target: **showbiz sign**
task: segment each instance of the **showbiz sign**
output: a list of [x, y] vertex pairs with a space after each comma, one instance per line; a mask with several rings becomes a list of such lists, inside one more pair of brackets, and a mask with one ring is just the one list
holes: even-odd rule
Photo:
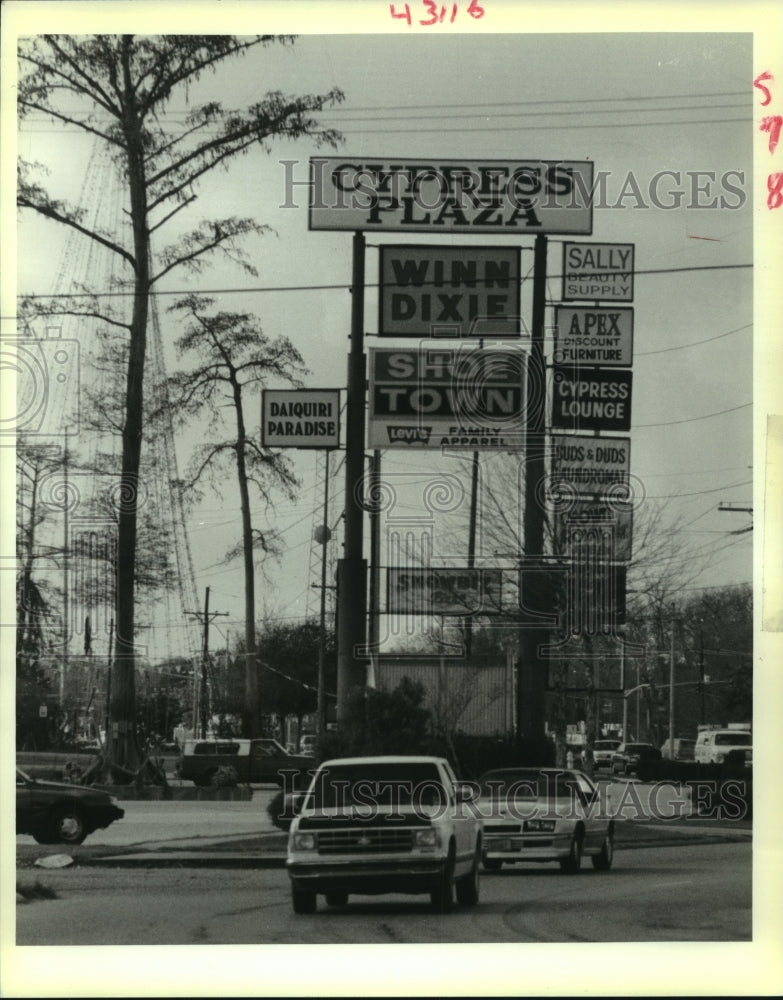
[[419, 350], [375, 349], [370, 351], [370, 370], [368, 446], [372, 448], [469, 448], [473, 450], [512, 450], [521, 446], [524, 417], [524, 356], [520, 350], [464, 350], [432, 347]]
[[405, 158], [385, 160], [344, 157], [310, 158], [309, 203], [309, 229], [314, 230], [361, 230], [510, 235], [551, 234], [592, 235], [592, 162], [582, 161], [512, 160], [508, 161], [412, 160]]

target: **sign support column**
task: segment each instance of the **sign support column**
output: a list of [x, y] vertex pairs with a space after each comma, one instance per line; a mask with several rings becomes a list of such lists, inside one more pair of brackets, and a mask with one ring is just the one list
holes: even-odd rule
[[364, 316], [365, 240], [362, 231], [355, 231], [353, 240], [351, 338], [348, 365], [346, 423], [344, 554], [338, 565], [337, 680], [337, 720], [340, 725], [348, 720], [350, 696], [353, 689], [365, 687], [365, 663], [356, 655], [366, 647], [366, 561], [363, 557], [363, 508], [362, 501], [364, 472], [366, 361], [364, 351]]
[[[531, 347], [528, 360], [524, 438], [525, 493], [523, 529], [523, 561], [538, 561], [543, 554], [544, 514], [539, 489], [544, 479], [546, 388], [546, 371], [544, 355], [547, 242], [545, 234], [536, 234], [534, 261]], [[520, 631], [519, 658], [517, 673], [517, 736], [521, 739], [536, 739], [544, 736], [545, 698], [547, 683], [547, 665], [540, 659], [539, 648], [546, 644], [548, 633], [546, 629], [535, 626], [528, 620]], [[540, 602], [525, 581], [535, 574], [520, 574], [522, 608], [540, 610]], [[530, 609], [522, 613], [529, 615]]]

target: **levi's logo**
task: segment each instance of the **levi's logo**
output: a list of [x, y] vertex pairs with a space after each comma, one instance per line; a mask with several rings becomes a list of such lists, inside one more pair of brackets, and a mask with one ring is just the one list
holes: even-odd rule
[[389, 442], [428, 443], [432, 432], [432, 427], [396, 426], [387, 426]]

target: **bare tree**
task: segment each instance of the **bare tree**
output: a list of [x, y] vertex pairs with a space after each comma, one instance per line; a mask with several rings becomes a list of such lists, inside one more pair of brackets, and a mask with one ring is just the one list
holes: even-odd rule
[[178, 268], [198, 272], [210, 255], [220, 250], [252, 273], [256, 273], [239, 248], [239, 239], [262, 229], [253, 219], [233, 217], [202, 222], [154, 254], [152, 242], [176, 216], [196, 201], [196, 185], [204, 175], [258, 144], [268, 152], [273, 139], [307, 137], [318, 143], [336, 144], [337, 133], [319, 128], [312, 115], [343, 98], [338, 89], [319, 95], [289, 96], [273, 91], [243, 111], [228, 109], [216, 100], [192, 107], [183, 125], [166, 116], [167, 106], [176, 93], [187, 102], [189, 88], [206, 72], [257, 47], [291, 43], [291, 39], [263, 36], [240, 38], [233, 36], [40, 35], [22, 42], [18, 53], [22, 69], [17, 89], [20, 119], [36, 112], [92, 136], [110, 150], [126, 186], [131, 235], [104, 232], [87, 220], [86, 206], [72, 206], [51, 197], [44, 187], [32, 179], [32, 168], [21, 165], [17, 203], [107, 249], [123, 265], [130, 290], [130, 316], [121, 316], [104, 305], [97, 288], [93, 297], [77, 296], [46, 304], [38, 301], [25, 303], [29, 315], [73, 315], [94, 317], [126, 331], [129, 346], [123, 410], [120, 488], [124, 501], [119, 512], [115, 669], [110, 710], [111, 729], [107, 757], [126, 771], [139, 763], [139, 751], [135, 731], [135, 691], [134, 596], [136, 581], [137, 499], [143, 432], [143, 382], [151, 292], [162, 279]]
[[208, 473], [212, 473], [212, 483], [219, 490], [217, 472], [228, 464], [235, 468], [240, 497], [242, 532], [241, 544], [226, 557], [243, 554], [245, 583], [245, 661], [246, 695], [242, 726], [249, 737], [260, 735], [260, 713], [255, 618], [255, 551], [273, 555], [279, 550], [276, 532], [253, 528], [249, 491], [252, 486], [269, 507], [274, 489], [282, 490], [289, 499], [293, 499], [296, 482], [289, 461], [283, 454], [262, 447], [258, 435], [251, 432], [246, 425], [247, 395], [270, 381], [296, 384], [304, 369], [302, 358], [287, 338], [268, 339], [251, 315], [224, 312], [208, 313], [212, 300], [191, 295], [171, 307], [186, 316], [188, 324], [185, 334], [175, 342], [180, 356], [193, 354], [199, 359], [192, 370], [175, 374], [170, 380], [171, 403], [180, 421], [207, 412], [213, 430], [222, 426], [227, 406], [233, 411], [234, 427], [229, 437], [205, 443], [199, 451], [190, 484], [191, 489]]

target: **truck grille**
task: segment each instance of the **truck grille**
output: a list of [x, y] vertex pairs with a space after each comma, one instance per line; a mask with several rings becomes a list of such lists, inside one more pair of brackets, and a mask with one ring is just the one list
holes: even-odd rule
[[409, 828], [388, 829], [367, 828], [355, 829], [320, 831], [317, 836], [318, 853], [322, 855], [350, 853], [368, 855], [385, 853], [410, 852], [413, 845], [413, 831]]

